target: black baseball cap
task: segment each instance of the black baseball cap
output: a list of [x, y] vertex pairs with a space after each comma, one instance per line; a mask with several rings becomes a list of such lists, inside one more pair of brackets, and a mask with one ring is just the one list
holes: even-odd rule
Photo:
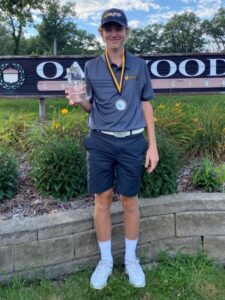
[[104, 11], [102, 15], [101, 22], [101, 27], [102, 27], [106, 24], [110, 22], [118, 23], [120, 25], [124, 27], [128, 27], [128, 23], [127, 18], [125, 14], [122, 10], [114, 8], [111, 8], [111, 9]]

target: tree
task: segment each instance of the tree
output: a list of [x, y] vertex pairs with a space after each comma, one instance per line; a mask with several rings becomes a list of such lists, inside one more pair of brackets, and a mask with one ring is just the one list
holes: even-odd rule
[[162, 52], [173, 53], [178, 53], [197, 52], [201, 50], [204, 44], [203, 31], [202, 24], [199, 18], [192, 12], [185, 12], [179, 15], [175, 14], [168, 22], [164, 27], [164, 30], [162, 36]]
[[73, 24], [74, 28], [69, 31], [66, 36], [66, 41], [64, 45], [63, 43], [61, 50], [61, 54], [69, 55], [73, 54], [74, 55], [97, 55], [101, 53], [102, 52], [102, 48], [100, 44], [96, 39], [96, 37], [92, 34], [88, 33], [87, 31], [76, 28], [76, 24]]
[[75, 4], [68, 1], [65, 5], [61, 5], [55, 0], [48, 0], [45, 6], [42, 10], [42, 23], [39, 25], [37, 27], [39, 35], [39, 40], [41, 44], [45, 50], [45, 54], [55, 54], [53, 55], [62, 54], [68, 55], [73, 54], [94, 54], [99, 53], [101, 48], [94, 35], [88, 33], [84, 30], [78, 29], [73, 19], [75, 16]]
[[71, 17], [75, 17], [75, 3], [69, 2], [61, 6], [57, 0], [47, 0], [41, 11], [42, 23], [37, 27], [40, 37], [46, 42], [46, 46], [50, 44], [49, 51], [56, 55], [58, 51], [58, 44], [65, 42], [65, 35], [71, 27]]
[[43, 0], [22, 0], [18, 1], [14, 0], [0, 0], [0, 11], [5, 18], [8, 26], [8, 28], [14, 41], [14, 54], [19, 54], [20, 48], [20, 41], [22, 36], [23, 30], [23, 28], [28, 24], [26, 23], [31, 22], [33, 21], [32, 16], [32, 12], [31, 14], [32, 9], [36, 9], [41, 7], [41, 4]]
[[6, 22], [5, 18], [4, 18], [0, 16], [0, 46], [1, 44], [0, 51], [0, 55], [6, 55], [13, 54], [12, 49], [13, 41], [10, 33], [8, 29], [7, 30]]
[[160, 48], [161, 41], [162, 25], [158, 24], [151, 24], [153, 25], [149, 25], [143, 29], [139, 28], [137, 29], [133, 29], [130, 34], [126, 43], [126, 49], [132, 53], [139, 54], [145, 54], [158, 51]]
[[221, 7], [214, 16], [211, 21], [207, 20], [204, 21], [203, 24], [204, 29], [206, 34], [213, 38], [213, 40], [217, 46], [218, 51], [224, 51], [225, 49], [225, 8], [223, 8]]

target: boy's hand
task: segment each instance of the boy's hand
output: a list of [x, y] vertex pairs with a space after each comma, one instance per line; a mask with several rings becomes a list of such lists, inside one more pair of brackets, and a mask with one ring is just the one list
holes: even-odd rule
[[150, 173], [154, 172], [153, 171], [156, 167], [158, 163], [159, 159], [159, 157], [157, 147], [152, 147], [150, 146], [147, 151], [146, 153], [145, 166], [146, 172], [150, 174]]
[[86, 89], [85, 85], [82, 86], [78, 88], [72, 87], [66, 87], [65, 90], [66, 97], [69, 101], [69, 104], [73, 106], [75, 106], [82, 102], [86, 100]]

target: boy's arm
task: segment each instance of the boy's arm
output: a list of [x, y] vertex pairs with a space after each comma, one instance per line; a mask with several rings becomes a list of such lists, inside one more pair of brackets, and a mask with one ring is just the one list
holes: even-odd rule
[[90, 112], [92, 107], [92, 103], [91, 103], [87, 101], [82, 101], [84, 102], [80, 102], [79, 104], [85, 112], [89, 113]]
[[155, 132], [154, 117], [153, 110], [152, 106], [149, 101], [142, 101], [142, 106], [145, 119], [147, 128], [147, 133], [149, 144], [148, 150], [147, 150], [146, 154], [145, 163], [145, 167], [147, 172], [150, 173], [155, 169], [159, 160], [159, 157], [157, 148]]

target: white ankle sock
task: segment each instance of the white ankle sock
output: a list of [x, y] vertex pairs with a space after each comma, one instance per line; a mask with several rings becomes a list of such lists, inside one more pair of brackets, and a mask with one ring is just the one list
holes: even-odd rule
[[101, 242], [99, 240], [98, 242], [100, 250], [101, 258], [101, 260], [106, 260], [110, 262], [113, 262], [113, 259], [111, 251], [111, 238], [110, 240]]
[[136, 248], [138, 239], [132, 240], [130, 240], [125, 237], [125, 261], [131, 260], [135, 260], [136, 258]]

